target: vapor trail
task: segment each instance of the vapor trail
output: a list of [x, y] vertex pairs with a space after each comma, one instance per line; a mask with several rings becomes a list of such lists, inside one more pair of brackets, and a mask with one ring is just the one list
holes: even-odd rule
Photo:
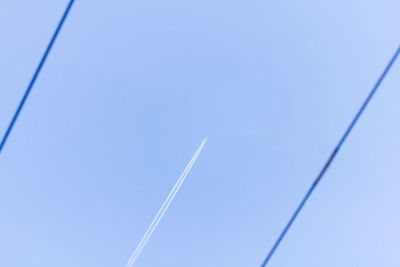
[[186, 178], [198, 156], [206, 143], [207, 139], [204, 139], [198, 148], [196, 152], [188, 164], [171, 191], [159, 210], [154, 218], [152, 222], [141, 239], [126, 265], [126, 267], [132, 267], [141, 253], [143, 249], [149, 240], [151, 236], [157, 227], [174, 198], [176, 194], [179, 190]]

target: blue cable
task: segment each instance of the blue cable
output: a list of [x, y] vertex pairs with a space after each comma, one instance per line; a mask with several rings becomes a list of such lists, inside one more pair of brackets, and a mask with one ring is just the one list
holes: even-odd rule
[[48, 56], [63, 25], [75, 0], [70, 0], [56, 29], [44, 53], [28, 86], [21, 100], [3, 137], [0, 144], [0, 155], [8, 138], [16, 122], [25, 103], [33, 87]]
[[311, 195], [318, 184], [323, 177], [339, 151], [349, 135], [368, 105], [371, 100], [374, 96], [378, 89], [400, 53], [400, 45], [381, 75], [366, 99], [345, 132], [326, 163], [300, 203], [278, 238], [270, 250], [267, 256], [261, 265], [261, 267], [265, 267], [268, 263], [293, 223]]

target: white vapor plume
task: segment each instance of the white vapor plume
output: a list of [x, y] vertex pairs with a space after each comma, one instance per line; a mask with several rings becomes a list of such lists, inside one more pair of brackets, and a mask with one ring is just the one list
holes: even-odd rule
[[143, 249], [149, 240], [151, 236], [157, 227], [174, 198], [176, 194], [179, 190], [185, 180], [193, 165], [204, 146], [208, 138], [205, 138], [200, 145], [197, 150], [193, 157], [188, 164], [176, 183], [166, 199], [157, 213], [152, 222], [141, 239], [126, 265], [126, 267], [132, 267], [141, 253]]

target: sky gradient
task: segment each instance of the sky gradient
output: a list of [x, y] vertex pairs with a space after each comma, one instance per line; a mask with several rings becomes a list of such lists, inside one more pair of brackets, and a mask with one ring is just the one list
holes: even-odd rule
[[[0, 157], [0, 266], [56, 267], [116, 267], [125, 265], [144, 232], [203, 138], [208, 137], [207, 143], [166, 215], [135, 265], [139, 267], [259, 266], [270, 248], [363, 101], [400, 43], [398, 12], [400, 5], [398, 1], [288, 1], [160, 1], [77, 1]], [[322, 181], [271, 261], [269, 267], [399, 266], [400, 214], [399, 106], [400, 62], [397, 62]], [[4, 132], [68, 1], [5, 1], [0, 6], [0, 131]]]

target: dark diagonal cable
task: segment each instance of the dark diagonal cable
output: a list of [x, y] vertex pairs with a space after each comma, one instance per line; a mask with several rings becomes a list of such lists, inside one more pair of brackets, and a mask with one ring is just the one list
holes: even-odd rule
[[298, 215], [299, 214], [316, 187], [326, 172], [342, 146], [369, 103], [373, 97], [380, 86], [385, 77], [396, 60], [400, 52], [400, 45], [397, 50], [386, 67], [368, 96], [352, 121], [335, 148], [319, 174], [300, 203], [278, 238], [269, 252], [267, 256], [261, 265], [261, 267], [265, 267], [268, 263], [279, 245], [285, 236]]
[[27, 99], [33, 87], [48, 56], [63, 25], [75, 0], [70, 0], [66, 8], [56, 29], [43, 55], [39, 63], [23, 96], [20, 102], [4, 135], [1, 141], [0, 146], [0, 155], [6, 142], [12, 130]]

